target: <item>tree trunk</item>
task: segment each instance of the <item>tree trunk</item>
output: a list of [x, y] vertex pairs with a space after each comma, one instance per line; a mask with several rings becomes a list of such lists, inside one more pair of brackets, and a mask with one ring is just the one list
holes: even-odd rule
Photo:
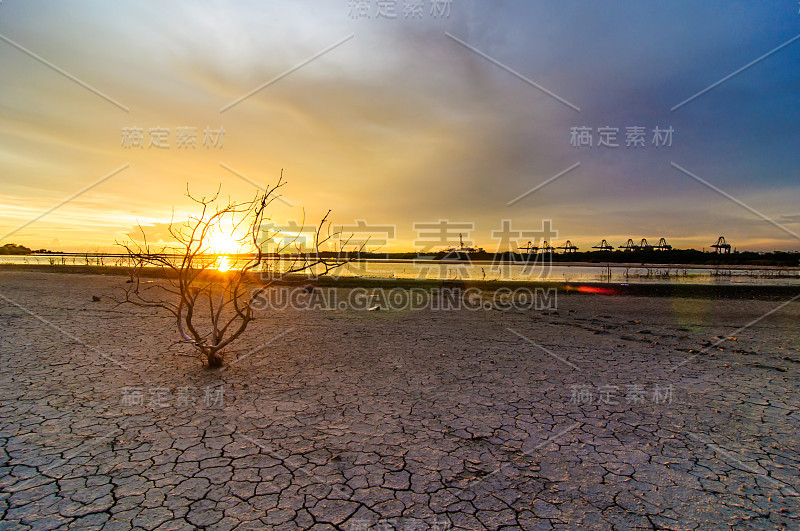
[[215, 350], [211, 352], [207, 353], [207, 357], [209, 368], [218, 368], [223, 366], [223, 356], [221, 353], [217, 353]]

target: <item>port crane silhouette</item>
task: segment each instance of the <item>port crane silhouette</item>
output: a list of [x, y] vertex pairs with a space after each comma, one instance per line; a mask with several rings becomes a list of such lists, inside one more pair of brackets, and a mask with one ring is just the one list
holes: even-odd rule
[[[659, 250], [671, 250], [672, 246], [666, 242], [665, 238], [661, 237], [657, 245], [649, 244], [646, 238], [642, 238], [639, 243], [635, 243], [633, 239], [629, 238], [625, 245], [619, 246], [619, 248], [627, 251], [642, 250], [640, 251]], [[604, 239], [600, 246], [592, 247], [595, 248], [602, 248], [603, 243], [604, 244], [608, 245]], [[610, 248], [614, 248], [609, 246]]]
[[577, 251], [578, 247], [572, 244], [570, 240], [567, 240], [563, 246], [555, 247], [558, 249], [562, 249], [567, 253], [573, 253]]
[[729, 254], [731, 251], [731, 245], [725, 241], [724, 236], [720, 236], [717, 240], [715, 244], [711, 245], [711, 247], [716, 249], [717, 253], [722, 254]]
[[[673, 246], [667, 242], [665, 238], [661, 237], [656, 245], [649, 243], [646, 238], [643, 238], [637, 243], [630, 237], [625, 244], [616, 247], [625, 251], [646, 251], [655, 250], [668, 251], [673, 250]], [[569, 239], [563, 245], [554, 247], [544, 240], [540, 246], [536, 246], [529, 240], [525, 246], [518, 247], [518, 249], [531, 253], [538, 251], [553, 251], [557, 249], [563, 250], [566, 253], [573, 253], [578, 251], [579, 247], [573, 244]], [[726, 254], [731, 252], [731, 245], [727, 243], [724, 237], [720, 235], [715, 244], [711, 245], [717, 252]], [[604, 238], [599, 245], [592, 246], [591, 248], [603, 251], [612, 251], [616, 248]]]
[[534, 253], [536, 251], [551, 252], [555, 249], [546, 241], [543, 241], [541, 246], [534, 246], [532, 242], [528, 241], [526, 245], [518, 247], [518, 249], [525, 251], [530, 254]]
[[665, 239], [666, 238], [661, 237], [657, 245], [653, 246], [654, 249], [663, 250], [671, 250], [672, 246], [667, 243]]
[[594, 249], [604, 250], [608, 250], [609, 251], [614, 250], [614, 247], [608, 243], [606, 239], [603, 239], [599, 245], [591, 247]]

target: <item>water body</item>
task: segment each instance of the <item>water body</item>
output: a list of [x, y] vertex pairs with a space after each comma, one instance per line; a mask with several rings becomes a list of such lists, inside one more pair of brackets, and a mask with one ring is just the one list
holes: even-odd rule
[[[420, 279], [495, 280], [526, 281], [644, 283], [717, 284], [780, 285], [800, 285], [800, 268], [774, 268], [764, 267], [681, 265], [560, 264], [478, 261], [445, 261], [421, 260], [367, 260], [348, 263], [336, 270], [331, 276], [376, 278]], [[76, 256], [40, 255], [18, 256], [0, 256], [0, 264], [59, 265], [90, 265], [121, 266], [127, 265], [122, 258], [93, 254]], [[226, 267], [235, 267], [235, 259], [226, 259]]]
[[457, 262], [419, 261], [371, 261], [350, 263], [343, 266], [346, 275], [373, 278], [400, 278], [404, 279], [423, 278], [435, 279], [536, 281], [541, 280], [557, 282], [605, 282], [624, 283], [739, 284], [762, 285], [800, 285], [800, 270], [796, 268], [729, 268], [725, 267], [657, 265], [632, 266], [609, 264], [540, 264], [527, 265], [522, 263], [504, 262], [494, 263], [489, 261]]

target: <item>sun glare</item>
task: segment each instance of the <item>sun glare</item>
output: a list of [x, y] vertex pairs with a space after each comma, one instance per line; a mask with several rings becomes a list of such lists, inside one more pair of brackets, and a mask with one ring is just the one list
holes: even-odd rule
[[216, 266], [216, 269], [221, 272], [225, 272], [231, 269], [231, 265], [229, 260], [227, 256], [223, 256], [218, 262]]
[[[218, 229], [209, 235], [207, 240], [209, 252], [216, 255], [234, 255], [241, 252], [241, 246], [234, 235], [228, 234]], [[228, 256], [221, 256], [216, 259], [214, 268], [221, 272], [226, 272], [233, 268], [233, 260]]]
[[209, 249], [211, 253], [218, 254], [236, 254], [238, 251], [239, 245], [235, 238], [229, 234], [225, 234], [221, 232], [217, 231], [208, 238]]

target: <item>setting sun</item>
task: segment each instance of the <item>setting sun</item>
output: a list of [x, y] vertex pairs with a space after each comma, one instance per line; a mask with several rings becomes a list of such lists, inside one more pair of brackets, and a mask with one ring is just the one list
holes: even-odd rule
[[[210, 253], [217, 255], [233, 255], [238, 253], [241, 249], [240, 243], [235, 237], [230, 234], [226, 234], [220, 230], [217, 230], [208, 237], [208, 249]], [[232, 268], [232, 262], [228, 256], [222, 256], [217, 259], [214, 268], [221, 272], [226, 272]]]
[[208, 244], [209, 252], [216, 254], [235, 254], [239, 251], [241, 246], [240, 243], [234, 235], [224, 233], [220, 230], [217, 230], [208, 237]]

